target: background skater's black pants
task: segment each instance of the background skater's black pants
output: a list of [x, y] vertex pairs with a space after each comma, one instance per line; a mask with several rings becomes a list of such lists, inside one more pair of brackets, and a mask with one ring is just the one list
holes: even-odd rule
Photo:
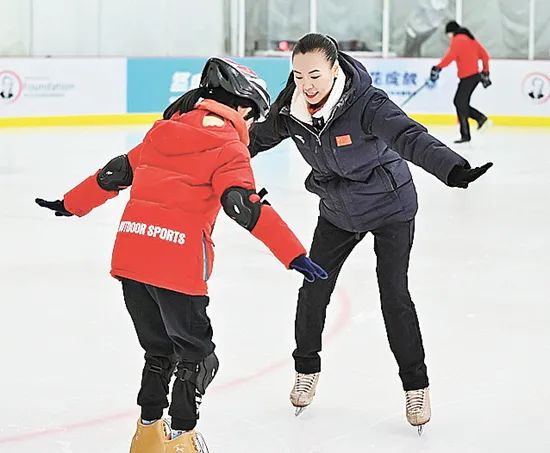
[[[177, 362], [181, 366], [191, 366], [201, 361], [214, 351], [215, 346], [212, 340], [212, 328], [206, 311], [209, 301], [208, 296], [191, 296], [124, 278], [121, 279], [126, 306], [132, 318], [139, 341], [145, 352], [145, 364], [142, 375], [141, 388], [138, 395], [138, 404], [141, 408], [141, 417], [146, 420], [161, 419], [164, 408], [169, 406], [167, 397], [170, 382]], [[169, 413], [172, 417], [172, 428], [182, 430], [190, 430], [195, 427], [198, 416], [197, 396], [195, 386], [187, 381], [177, 378], [174, 382]]]
[[[414, 235], [414, 220], [407, 222], [391, 224], [372, 231], [377, 262], [377, 273], [383, 316], [390, 346], [398, 364], [400, 377], [405, 390], [413, 390], [428, 387], [428, 380], [423, 345], [415, 307], [409, 294], [407, 277], [410, 253]], [[295, 335], [297, 347], [293, 354], [296, 372], [311, 373], [319, 372], [321, 368], [320, 356], [322, 331], [325, 323], [326, 311], [340, 271], [344, 262], [356, 245], [362, 240], [366, 233], [357, 234], [345, 231], [336, 227], [323, 218], [319, 217], [310, 252], [310, 258], [324, 268], [329, 274], [328, 280], [317, 280], [313, 283], [304, 282], [299, 292], [295, 326]]]
[[487, 117], [484, 114], [470, 106], [471, 97], [476, 87], [481, 79], [479, 74], [474, 74], [474, 75], [461, 79], [460, 81], [453, 101], [456, 108], [457, 114], [459, 121], [461, 138], [468, 140], [471, 138], [470, 129], [468, 122], [468, 118], [473, 118], [478, 124]]

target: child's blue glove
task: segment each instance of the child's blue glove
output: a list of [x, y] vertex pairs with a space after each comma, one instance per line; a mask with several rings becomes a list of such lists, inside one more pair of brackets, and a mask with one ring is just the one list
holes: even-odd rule
[[306, 281], [311, 283], [315, 281], [315, 279], [319, 278], [324, 280], [328, 278], [327, 272], [322, 268], [305, 255], [300, 255], [293, 260], [290, 264], [289, 268], [297, 271], [304, 275]]

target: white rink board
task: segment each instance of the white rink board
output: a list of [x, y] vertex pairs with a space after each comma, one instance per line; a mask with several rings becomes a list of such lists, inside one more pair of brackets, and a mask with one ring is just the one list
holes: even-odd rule
[[[0, 58], [0, 118], [81, 115], [127, 114], [127, 58]], [[493, 85], [487, 89], [478, 86], [472, 97], [472, 104], [488, 115], [550, 117], [550, 61], [502, 60], [490, 60], [490, 66]], [[435, 59], [372, 59], [361, 59], [373, 77], [374, 85], [386, 91], [395, 102], [399, 105], [427, 79], [430, 68], [439, 61]], [[441, 76], [434, 87], [422, 89], [405, 107], [406, 113], [427, 114], [455, 114], [453, 99], [458, 81], [454, 63], [442, 71]]]
[[0, 117], [52, 116], [63, 115], [113, 114], [126, 114], [126, 58], [116, 58], [98, 59], [92, 58], [9, 58], [0, 60]]
[[[497, 115], [532, 116], [550, 116], [550, 61], [502, 60], [490, 60], [490, 77], [493, 83], [489, 88], [485, 89], [480, 85], [476, 89], [472, 97], [472, 105], [489, 114]], [[422, 85], [429, 75], [431, 67], [440, 61], [436, 59], [359, 59], [373, 76], [373, 83], [388, 93], [397, 104], [401, 105], [409, 95]], [[423, 114], [455, 114], [453, 100], [458, 82], [456, 71], [456, 65], [453, 63], [440, 72], [440, 78], [433, 88], [425, 88], [407, 103], [406, 108], [407, 112]]]

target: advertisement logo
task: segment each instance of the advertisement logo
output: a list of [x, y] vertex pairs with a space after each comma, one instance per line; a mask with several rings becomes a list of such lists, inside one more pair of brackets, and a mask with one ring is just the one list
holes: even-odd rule
[[[403, 97], [408, 96], [415, 92], [423, 82], [419, 81], [420, 77], [417, 71], [397, 71], [392, 68], [391, 70], [385, 71], [378, 69], [374, 70], [370, 73], [372, 78], [373, 85], [384, 90], [391, 96]], [[434, 89], [434, 84], [432, 83], [427, 85], [429, 89]]]
[[527, 75], [524, 79], [522, 85], [522, 90], [525, 97], [535, 104], [541, 104], [547, 101], [550, 96], [550, 79], [545, 73], [534, 72]]
[[6, 70], [4, 71], [0, 71], [0, 104], [6, 104], [15, 102], [20, 96], [23, 89], [23, 84], [20, 77], [13, 71]]
[[172, 74], [172, 79], [170, 87], [170, 93], [177, 93], [169, 98], [170, 105], [173, 102], [186, 92], [190, 90], [198, 87], [200, 83], [201, 73], [181, 72], [177, 71]]

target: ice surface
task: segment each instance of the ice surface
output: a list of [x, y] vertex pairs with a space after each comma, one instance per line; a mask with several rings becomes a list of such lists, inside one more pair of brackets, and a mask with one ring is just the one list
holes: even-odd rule
[[[419, 168], [413, 168], [420, 201], [410, 273], [410, 289], [419, 314], [430, 374], [433, 417], [421, 439], [405, 420], [403, 394], [386, 337], [379, 305], [372, 238], [368, 236], [356, 249], [344, 267], [328, 315], [323, 355], [323, 370], [314, 404], [297, 419], [287, 397], [293, 381], [293, 320], [299, 275], [285, 270], [252, 236], [221, 214], [214, 235], [217, 259], [210, 285], [210, 311], [222, 369], [204, 399], [199, 425], [212, 453], [246, 453], [421, 452], [425, 453], [550, 452], [550, 299], [550, 135], [546, 129], [493, 128], [483, 135], [474, 135], [473, 144], [455, 148], [475, 166], [492, 160], [496, 165], [468, 190], [450, 189]], [[124, 153], [144, 135], [144, 127], [6, 129], [0, 133], [0, 342], [2, 354], [0, 380], [0, 453], [118, 453], [128, 451], [138, 411], [135, 403], [143, 357], [123, 303], [120, 284], [108, 275], [112, 243], [127, 193], [82, 218], [59, 218], [33, 204], [35, 196], [53, 200], [115, 156]], [[254, 159], [258, 187], [268, 187], [268, 198], [306, 245], [310, 243], [317, 214], [317, 200], [302, 187], [308, 169], [292, 144], [286, 143]], [[447, 143], [457, 136], [456, 127], [434, 127], [430, 131]]]

